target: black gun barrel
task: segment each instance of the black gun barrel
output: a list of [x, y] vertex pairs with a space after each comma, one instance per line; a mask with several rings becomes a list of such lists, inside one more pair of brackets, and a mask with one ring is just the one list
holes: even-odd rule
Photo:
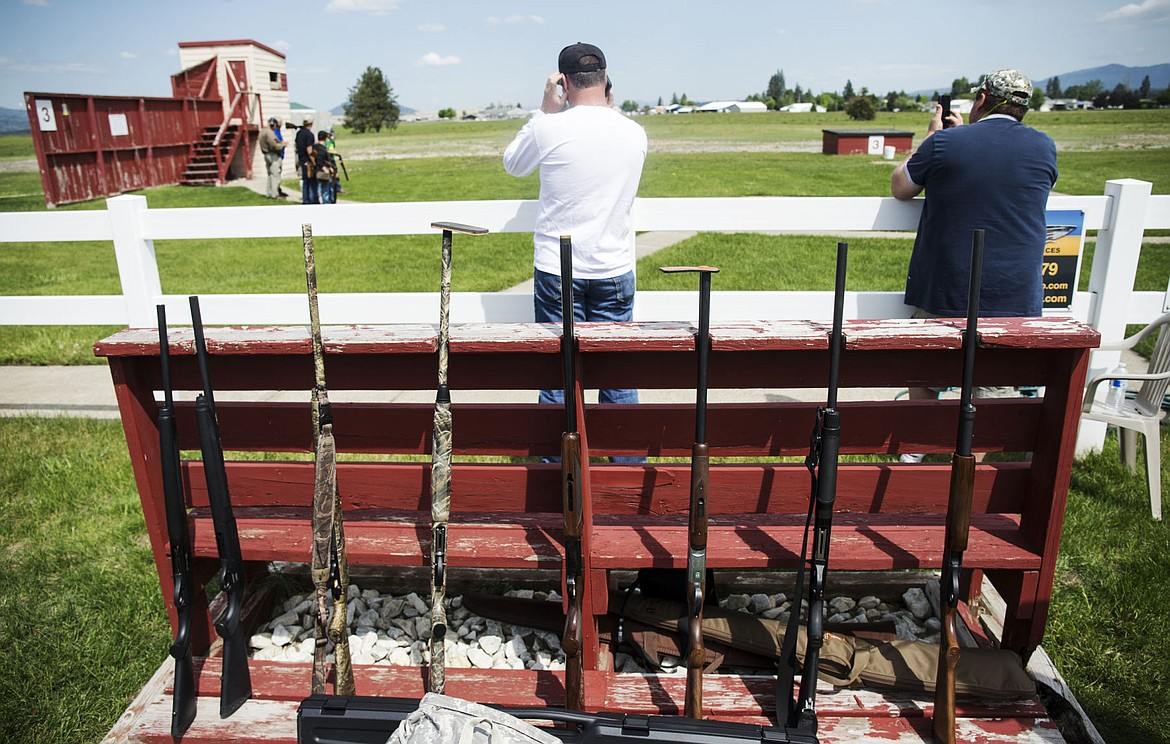
[[165, 509], [172, 568], [173, 598], [177, 619], [174, 641], [169, 652], [175, 661], [171, 731], [172, 737], [178, 738], [188, 729], [196, 714], [196, 694], [190, 638], [192, 615], [192, 594], [191, 553], [186, 507], [182, 486], [180, 456], [178, 444], [170, 370], [168, 329], [166, 320], [165, 305], [157, 305], [161, 373], [164, 401], [158, 415], [160, 443], [160, 460]]
[[194, 328], [196, 351], [204, 392], [196, 397], [195, 411], [208, 494], [220, 564], [220, 586], [227, 599], [225, 610], [215, 622], [215, 627], [223, 642], [223, 658], [221, 687], [220, 716], [226, 718], [236, 711], [252, 694], [242, 616], [245, 589], [243, 561], [236, 522], [232, 508], [222, 447], [211, 386], [208, 358], [197, 297], [190, 297], [191, 311]]

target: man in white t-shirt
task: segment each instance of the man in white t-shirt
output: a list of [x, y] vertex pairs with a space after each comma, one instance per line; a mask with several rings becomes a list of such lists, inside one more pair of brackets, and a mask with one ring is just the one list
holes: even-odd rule
[[[609, 106], [606, 95], [607, 72], [604, 54], [593, 44], [576, 43], [561, 50], [557, 71], [546, 80], [542, 104], [506, 149], [502, 161], [508, 174], [523, 177], [540, 168], [539, 210], [534, 233], [534, 304], [536, 321], [561, 323], [559, 238], [564, 235], [572, 236], [575, 320], [582, 321], [629, 321], [633, 316], [635, 250], [630, 215], [647, 150], [647, 138], [643, 128]], [[600, 403], [637, 403], [637, 390], [600, 390]], [[563, 391], [541, 391], [541, 402], [562, 402]]]

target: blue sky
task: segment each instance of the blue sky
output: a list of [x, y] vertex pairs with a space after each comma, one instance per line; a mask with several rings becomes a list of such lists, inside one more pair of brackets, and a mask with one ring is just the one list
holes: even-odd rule
[[931, 0], [725, 0], [716, 3], [685, 0], [601, 0], [567, 3], [550, 0], [187, 0], [0, 0], [4, 21], [0, 36], [0, 107], [23, 108], [22, 91], [155, 96], [169, 96], [169, 75], [178, 71], [177, 42], [250, 38], [286, 53], [292, 100], [320, 109], [339, 105], [366, 66], [378, 66], [388, 77], [400, 103], [418, 109], [473, 109], [496, 103], [538, 106], [545, 76], [554, 71], [559, 48], [578, 40], [596, 43], [606, 52], [617, 98], [653, 102], [683, 93], [693, 100], [735, 99], [764, 89], [772, 73], [782, 68], [788, 86], [839, 91], [847, 81], [876, 93], [931, 88], [1000, 67], [1018, 67], [1036, 79], [1111, 63], [1135, 66], [1170, 62], [1170, 0]]

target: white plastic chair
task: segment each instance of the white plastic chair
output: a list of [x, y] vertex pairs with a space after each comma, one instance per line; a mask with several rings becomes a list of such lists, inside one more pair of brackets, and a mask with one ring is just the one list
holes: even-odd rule
[[[1165, 329], [1160, 332], [1149, 361], [1147, 374], [1128, 374], [1123, 376], [1107, 374], [1092, 378], [1087, 387], [1082, 408], [1082, 419], [1101, 421], [1118, 427], [1121, 458], [1132, 471], [1136, 471], [1136, 434], [1140, 433], [1144, 439], [1144, 448], [1152, 515], [1157, 520], [1162, 519], [1161, 500], [1160, 423], [1165, 414], [1161, 406], [1170, 382], [1170, 330]], [[1106, 410], [1101, 403], [1094, 401], [1097, 387], [1115, 378], [1141, 382], [1135, 399], [1122, 401], [1119, 411]], [[1135, 335], [1118, 342], [1101, 346], [1101, 350], [1122, 350], [1131, 349], [1142, 340], [1170, 323], [1170, 312], [1158, 318]]]

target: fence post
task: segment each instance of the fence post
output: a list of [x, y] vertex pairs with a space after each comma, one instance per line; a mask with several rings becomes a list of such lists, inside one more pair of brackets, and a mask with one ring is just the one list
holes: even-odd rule
[[107, 199], [107, 211], [110, 218], [115, 252], [128, 324], [132, 328], [153, 328], [157, 323], [154, 305], [162, 293], [153, 241], [145, 238], [142, 231], [142, 218], [147, 206], [146, 197], [139, 195], [121, 195]]
[[[1142, 245], [1146, 211], [1153, 185], [1149, 182], [1133, 179], [1117, 179], [1105, 182], [1105, 194], [1108, 198], [1104, 223], [1098, 232], [1089, 281], [1090, 302], [1088, 322], [1101, 333], [1103, 344], [1124, 339], [1128, 311]], [[1103, 422], [1081, 421], [1076, 450], [1081, 453], [1102, 447], [1107, 427]], [[1091, 358], [1088, 379], [1107, 372], [1116, 366], [1120, 358], [1120, 351], [1094, 351]], [[1107, 388], [1100, 385], [1097, 396], [1103, 400]]]

